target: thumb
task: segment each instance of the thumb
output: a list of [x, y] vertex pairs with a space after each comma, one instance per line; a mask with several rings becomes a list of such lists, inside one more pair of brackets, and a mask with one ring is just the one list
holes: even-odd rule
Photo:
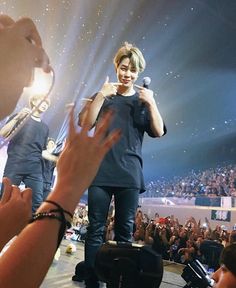
[[0, 14], [0, 29], [5, 29], [3, 28], [9, 27], [15, 24], [15, 21], [7, 15], [2, 14], [1, 16]]
[[12, 194], [11, 198], [19, 199], [17, 198], [21, 197], [21, 191], [19, 187], [15, 185], [12, 185]]
[[31, 203], [32, 205], [32, 189], [30, 188], [26, 188], [22, 193], [22, 197], [27, 203]]
[[32, 19], [28, 18], [25, 17], [18, 20], [15, 25], [15, 29], [17, 29], [21, 36], [25, 37], [26, 38], [32, 42], [32, 40], [34, 44], [39, 47], [42, 47], [42, 43], [41, 38], [37, 29]]
[[3, 190], [2, 198], [1, 201], [1, 205], [3, 205], [7, 203], [11, 197], [12, 187], [11, 180], [9, 178], [5, 177], [4, 177], [2, 181], [4, 189]]
[[109, 76], [106, 76], [106, 80], [105, 80], [104, 84], [107, 83], [109, 83]]

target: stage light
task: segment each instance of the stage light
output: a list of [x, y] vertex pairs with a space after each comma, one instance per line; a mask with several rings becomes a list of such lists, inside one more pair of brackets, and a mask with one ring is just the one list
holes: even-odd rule
[[163, 263], [161, 255], [158, 254], [149, 247], [147, 246], [121, 242], [108, 241], [107, 243], [102, 245], [97, 254], [95, 266], [96, 273], [100, 280], [107, 283], [107, 288], [139, 288], [143, 287], [150, 288], [159, 288], [163, 275]]
[[34, 74], [34, 78], [31, 86], [27, 88], [27, 92], [33, 95], [34, 94], [47, 94], [52, 84], [52, 76], [49, 72], [49, 74], [42, 71], [42, 69], [36, 68], [35, 69]]

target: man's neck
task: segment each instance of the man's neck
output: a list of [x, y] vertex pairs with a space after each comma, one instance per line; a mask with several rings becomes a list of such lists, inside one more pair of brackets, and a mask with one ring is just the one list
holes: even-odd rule
[[30, 116], [32, 117], [31, 118], [35, 120], [36, 121], [41, 122], [41, 120], [40, 115], [36, 115], [34, 114]]
[[125, 88], [121, 87], [120, 88], [119, 90], [118, 88], [118, 93], [124, 96], [131, 96], [135, 94], [135, 90], [134, 90], [133, 86], [131, 87], [127, 87], [129, 88], [123, 87]]

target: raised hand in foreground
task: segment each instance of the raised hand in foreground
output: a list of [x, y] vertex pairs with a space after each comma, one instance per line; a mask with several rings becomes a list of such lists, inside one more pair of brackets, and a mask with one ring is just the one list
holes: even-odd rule
[[[72, 108], [70, 115], [69, 133], [65, 147], [59, 158], [57, 166], [58, 172], [58, 180], [54, 189], [47, 199], [47, 200], [55, 202], [72, 214], [79, 201], [81, 196], [90, 184], [93, 179], [104, 156], [107, 152], [120, 138], [120, 131], [117, 130], [106, 136], [108, 127], [112, 119], [112, 112], [108, 112], [101, 121], [93, 137], [88, 137], [88, 126], [84, 126], [79, 134], [76, 131], [73, 120], [74, 112]], [[43, 280], [49, 268], [54, 256], [57, 247], [59, 231], [62, 227], [61, 214], [58, 212], [54, 212], [58, 207], [51, 203], [44, 202], [40, 207], [37, 212], [48, 216], [43, 216], [41, 220], [38, 218], [33, 222], [25, 227], [10, 247], [0, 258], [0, 287], [8, 288], [19, 287], [39, 287]], [[50, 212], [57, 218], [49, 217]], [[68, 212], [65, 216], [68, 220]]]
[[34, 67], [40, 67], [47, 73], [51, 71], [51, 67], [49, 65], [49, 59], [42, 46], [42, 42], [38, 31], [33, 21], [29, 18], [22, 18], [15, 22], [13, 19], [6, 15], [0, 15], [0, 87], [1, 91], [0, 98], [1, 102], [0, 109], [0, 120], [12, 113], [23, 91], [23, 88], [29, 86], [33, 78]]

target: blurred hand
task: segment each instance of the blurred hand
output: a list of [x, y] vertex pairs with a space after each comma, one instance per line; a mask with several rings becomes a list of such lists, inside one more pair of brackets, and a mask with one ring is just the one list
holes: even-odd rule
[[99, 166], [105, 155], [110, 149], [119, 139], [121, 134], [120, 130], [115, 130], [107, 136], [107, 130], [111, 122], [113, 114], [111, 111], [107, 112], [97, 125], [96, 130], [93, 137], [88, 136], [89, 126], [85, 119], [85, 122], [80, 132], [77, 132], [74, 125], [74, 108], [72, 108], [70, 114], [69, 134], [68, 135], [65, 146], [61, 154], [57, 163], [58, 180], [56, 186], [59, 189], [56, 189], [57, 199], [60, 192], [60, 187], [66, 187], [67, 189], [66, 195], [60, 195], [60, 200], [64, 196], [63, 200], [68, 199], [67, 205], [70, 205], [70, 198], [72, 204], [69, 208], [74, 209], [73, 205], [78, 203], [81, 196], [91, 183], [97, 173]]
[[41, 67], [46, 73], [50, 72], [49, 59], [42, 46], [42, 41], [35, 25], [31, 19], [27, 18], [23, 18], [15, 22], [15, 21], [6, 15], [0, 15], [0, 82], [1, 96], [0, 119], [2, 119], [11, 113], [14, 109], [20, 96], [22, 95], [23, 88], [29, 86], [33, 78], [34, 67]]
[[28, 115], [31, 111], [30, 109], [25, 107], [25, 108], [22, 109], [14, 118], [17, 120], [23, 119], [24, 117]]
[[0, 202], [0, 209], [6, 209], [9, 211], [8, 216], [6, 219], [11, 227], [13, 235], [17, 235], [28, 223], [32, 213], [32, 189], [28, 188], [21, 192], [19, 187], [12, 185], [10, 179], [4, 176], [3, 181], [4, 189], [2, 198]]

